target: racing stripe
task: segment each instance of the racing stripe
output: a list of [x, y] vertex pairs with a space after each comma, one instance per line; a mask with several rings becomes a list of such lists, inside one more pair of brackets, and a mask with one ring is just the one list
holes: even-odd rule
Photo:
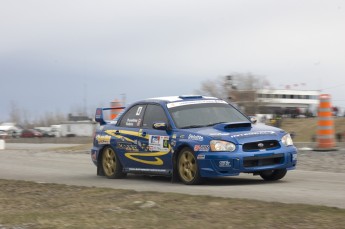
[[[132, 160], [146, 164], [155, 165], [163, 165], [163, 161], [159, 158], [156, 156], [162, 156], [167, 154], [170, 152], [162, 152], [144, 153], [138, 153], [128, 152], [124, 154], [126, 157]], [[137, 158], [138, 157], [133, 157], [135, 156], [150, 157], [154, 157], [155, 161], [151, 161]]]

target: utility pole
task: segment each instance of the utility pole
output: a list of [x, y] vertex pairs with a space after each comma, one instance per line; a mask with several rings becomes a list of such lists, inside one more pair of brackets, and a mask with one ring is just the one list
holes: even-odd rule
[[123, 93], [119, 95], [123, 96], [122, 97], [122, 106], [125, 106], [126, 104], [126, 93]]
[[235, 83], [234, 82], [234, 76], [230, 75], [226, 75], [228, 76], [225, 76], [226, 81], [225, 85], [226, 84], [227, 95], [227, 99], [232, 102], [236, 101], [236, 97], [234, 91], [237, 90], [237, 87]]

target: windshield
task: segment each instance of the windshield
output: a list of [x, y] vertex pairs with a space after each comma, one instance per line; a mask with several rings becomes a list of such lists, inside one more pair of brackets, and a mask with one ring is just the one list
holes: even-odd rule
[[177, 128], [196, 128], [200, 127], [211, 126], [221, 123], [225, 123], [249, 121], [247, 117], [230, 105], [225, 103], [208, 103], [206, 104], [193, 104], [169, 108], [169, 111], [174, 121]]

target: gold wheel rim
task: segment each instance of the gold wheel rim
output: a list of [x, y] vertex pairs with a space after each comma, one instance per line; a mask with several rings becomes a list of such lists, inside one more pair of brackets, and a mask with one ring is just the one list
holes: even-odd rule
[[114, 175], [116, 167], [116, 159], [114, 150], [110, 148], [107, 148], [103, 153], [102, 161], [103, 169], [105, 173], [107, 176], [111, 176]]
[[188, 151], [184, 151], [180, 157], [179, 162], [179, 171], [180, 175], [183, 180], [188, 182], [192, 181], [195, 177], [197, 172], [197, 166], [195, 158], [192, 153], [193, 152]]

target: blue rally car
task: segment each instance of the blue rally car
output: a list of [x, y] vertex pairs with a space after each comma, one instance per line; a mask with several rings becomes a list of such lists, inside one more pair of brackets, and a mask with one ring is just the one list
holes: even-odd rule
[[95, 118], [100, 125], [95, 134], [91, 156], [94, 163], [97, 167], [97, 175], [113, 178], [123, 178], [129, 173], [171, 176], [174, 180], [179, 179], [186, 184], [197, 184], [207, 177], [234, 176], [244, 173], [250, 173], [261, 176], [264, 180], [271, 181], [278, 180], [284, 177], [287, 171], [295, 168], [297, 161], [297, 151], [289, 134], [281, 129], [251, 122], [250, 118], [245, 115], [230, 104], [217, 98], [201, 96], [177, 96], [148, 99], [136, 102], [125, 109], [113, 120], [105, 121], [103, 115], [103, 110], [111, 108], [97, 108]]

